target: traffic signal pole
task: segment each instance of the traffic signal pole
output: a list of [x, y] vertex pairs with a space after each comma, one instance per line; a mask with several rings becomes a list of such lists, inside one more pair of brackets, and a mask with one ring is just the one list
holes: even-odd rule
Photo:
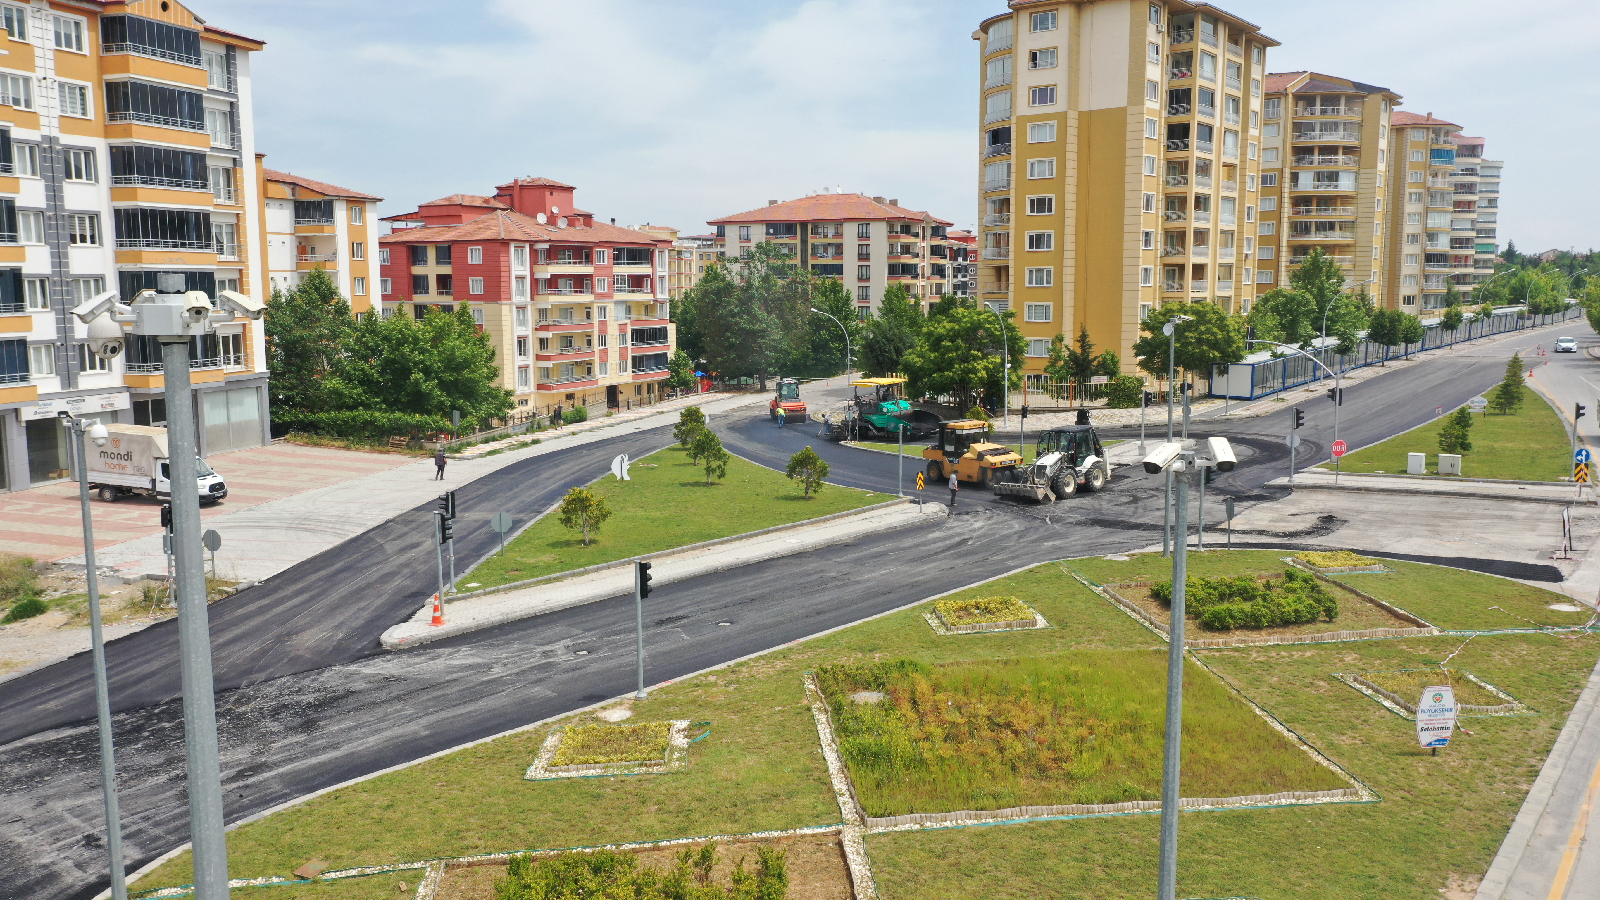
[[642, 700], [648, 697], [645, 687], [644, 676], [644, 640], [642, 620], [642, 600], [650, 594], [650, 575], [651, 563], [639, 559], [635, 564], [636, 631], [637, 687], [635, 699]]
[[445, 592], [443, 553], [445, 522], [443, 512], [435, 510], [434, 515], [435, 519], [436, 555], [438, 566], [439, 594], [441, 603]]

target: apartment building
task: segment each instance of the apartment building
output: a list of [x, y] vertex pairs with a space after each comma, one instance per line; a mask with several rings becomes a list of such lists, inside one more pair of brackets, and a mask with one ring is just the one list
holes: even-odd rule
[[903, 284], [912, 296], [926, 302], [948, 293], [951, 279], [947, 230], [951, 223], [925, 212], [899, 206], [898, 200], [853, 193], [826, 192], [788, 201], [770, 200], [765, 207], [712, 220], [717, 251], [732, 258], [761, 242], [772, 241], [817, 275], [840, 279], [854, 293], [861, 316], [876, 308], [889, 284]]
[[1321, 73], [1302, 71], [1267, 75], [1264, 109], [1256, 276], [1258, 292], [1287, 284], [1289, 273], [1316, 247], [1341, 265], [1351, 289], [1365, 289], [1381, 304], [1392, 296], [1383, 274], [1388, 251], [1385, 235], [1389, 219], [1387, 181], [1391, 146], [1390, 117], [1402, 97], [1389, 89]]
[[947, 232], [951, 279], [949, 293], [955, 296], [965, 298], [975, 297], [977, 292], [977, 255], [976, 251], [977, 237], [975, 233], [963, 230], [951, 230]]
[[647, 224], [633, 229], [671, 242], [668, 258], [668, 296], [674, 301], [680, 300], [697, 282], [704, 269], [705, 261], [716, 256], [714, 239], [711, 235], [688, 236], [679, 237], [679, 229], [666, 226], [656, 226]]
[[206, 23], [177, 1], [101, 2], [97, 0], [36, 0], [30, 4], [0, 3], [0, 361], [0, 490], [17, 490], [69, 476], [69, 441], [56, 413], [65, 410], [104, 421], [163, 424], [169, 400], [194, 403], [202, 453], [260, 445], [270, 436], [263, 342], [259, 323], [240, 321], [192, 343], [192, 397], [167, 398], [158, 345], [151, 339], [131, 337], [121, 358], [103, 361], [86, 349], [86, 328], [69, 315], [72, 307], [110, 288], [129, 300], [164, 272], [182, 273], [190, 290], [231, 289], [263, 298], [261, 254], [248, 252], [261, 234], [256, 182], [244, 165], [255, 153], [251, 103], [251, 55], [264, 44]]
[[[1458, 178], [1458, 149], [1460, 126], [1432, 115], [1395, 111], [1389, 119], [1396, 139], [1390, 169], [1390, 203], [1396, 217], [1389, 244], [1393, 263], [1387, 270], [1390, 296], [1398, 299], [1398, 308], [1416, 315], [1441, 308], [1450, 284], [1455, 283], [1459, 291], [1468, 292], [1476, 269], [1477, 176]], [[1492, 271], [1492, 256], [1486, 269]]]
[[264, 167], [264, 154], [257, 153], [256, 164], [263, 227], [260, 251], [265, 262], [268, 290], [287, 290], [298, 284], [309, 270], [324, 269], [357, 315], [372, 310], [378, 300], [371, 276], [369, 254], [377, 249], [379, 239], [377, 205], [382, 198]]
[[1208, 4], [1163, 0], [1011, 0], [1009, 12], [983, 20], [974, 36], [980, 43], [980, 242], [977, 281], [980, 300], [1021, 311], [1018, 324], [1028, 341], [1025, 375], [1041, 380], [1052, 336], [1086, 327], [1097, 346], [1117, 351], [1130, 372], [1142, 318], [1162, 301], [1209, 301], [1231, 312], [1246, 309], [1255, 295], [1253, 267], [1266, 50], [1278, 45], [1253, 24]]
[[[1501, 173], [1505, 162], [1484, 158], [1485, 138], [1458, 136], [1456, 151], [1457, 165], [1452, 206], [1452, 246], [1466, 233], [1466, 219], [1473, 220], [1474, 264], [1470, 277], [1457, 273], [1457, 281], [1463, 284], [1485, 283], [1492, 276], [1498, 254], [1497, 221], [1500, 204]], [[1464, 215], [1468, 211], [1475, 213], [1471, 217]]]
[[423, 316], [431, 306], [451, 311], [457, 302], [466, 304], [494, 347], [504, 389], [512, 390], [517, 407], [544, 412], [554, 407], [603, 406], [614, 408], [651, 402], [659, 397], [676, 340], [668, 291], [670, 239], [596, 220], [595, 214], [575, 208], [575, 187], [545, 178], [527, 177], [500, 185], [493, 196], [457, 194], [420, 205], [416, 211], [384, 218], [395, 230], [379, 239], [380, 293], [384, 314]]

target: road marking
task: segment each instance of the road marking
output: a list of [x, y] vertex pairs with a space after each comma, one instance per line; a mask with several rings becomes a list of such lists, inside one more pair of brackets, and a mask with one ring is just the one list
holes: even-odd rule
[[1600, 792], [1600, 763], [1597, 763], [1576, 823], [1552, 885], [1548, 900], [1562, 900], [1579, 849], [1584, 839], [1587, 823], [1597, 792]]

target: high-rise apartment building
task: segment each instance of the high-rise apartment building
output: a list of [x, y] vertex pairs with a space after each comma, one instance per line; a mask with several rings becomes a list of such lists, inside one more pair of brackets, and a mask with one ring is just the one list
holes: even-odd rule
[[464, 302], [493, 345], [503, 387], [512, 391], [518, 408], [544, 411], [557, 406], [624, 406], [657, 400], [675, 342], [668, 290], [670, 239], [596, 220], [595, 214], [575, 208], [574, 187], [550, 179], [529, 177], [500, 185], [493, 196], [457, 194], [420, 205], [414, 212], [384, 218], [396, 229], [379, 240], [383, 314], [423, 316], [431, 306], [449, 311]]
[[713, 220], [717, 250], [732, 258], [755, 245], [769, 240], [809, 267], [814, 274], [841, 279], [854, 295], [860, 312], [876, 309], [888, 285], [902, 283], [914, 297], [926, 302], [948, 293], [951, 280], [947, 231], [951, 223], [928, 213], [901, 207], [895, 199], [829, 192], [784, 202], [772, 200], [765, 207]]
[[377, 250], [379, 237], [377, 207], [382, 198], [267, 168], [262, 163], [263, 154], [257, 154], [257, 175], [262, 206], [263, 237], [261, 250], [267, 271], [268, 288], [286, 290], [299, 283], [306, 273], [317, 268], [325, 270], [357, 315], [373, 309], [377, 299], [371, 273], [371, 254]]
[[1459, 136], [1456, 151], [1457, 160], [1452, 215], [1452, 247], [1467, 234], [1467, 221], [1471, 219], [1474, 251], [1473, 270], [1469, 278], [1460, 273], [1455, 274], [1459, 284], [1480, 284], [1492, 277], [1498, 252], [1497, 229], [1503, 161], [1485, 159], [1485, 138]]
[[1010, 0], [1010, 12], [984, 20], [973, 37], [980, 41], [980, 243], [977, 249], [979, 299], [1018, 310], [1018, 325], [1028, 340], [1026, 376], [1040, 379], [1052, 336], [1087, 326], [1094, 343], [1117, 351], [1130, 372], [1142, 317], [1163, 301], [1209, 301], [1230, 312], [1246, 309], [1255, 295], [1252, 250], [1256, 237], [1265, 53], [1278, 44], [1251, 23], [1208, 4], [1157, 0]]
[[262, 444], [269, 436], [264, 345], [259, 323], [241, 320], [193, 342], [192, 397], [167, 398], [159, 349], [153, 339], [130, 337], [121, 358], [103, 361], [87, 349], [86, 328], [69, 315], [72, 306], [109, 289], [130, 300], [163, 272], [181, 272], [190, 290], [232, 289], [265, 300], [261, 254], [251, 252], [261, 234], [251, 104], [250, 55], [265, 45], [204, 22], [176, 0], [113, 2], [0, 3], [0, 362], [0, 490], [20, 489], [68, 476], [68, 434], [56, 416], [62, 409], [107, 421], [162, 425], [168, 402], [194, 403], [202, 453]]
[[1262, 158], [1256, 277], [1259, 292], [1288, 283], [1288, 273], [1316, 248], [1339, 263], [1352, 289], [1367, 290], [1380, 304], [1391, 296], [1384, 278], [1389, 214], [1386, 181], [1393, 140], [1388, 119], [1402, 97], [1389, 89], [1320, 73], [1302, 71], [1268, 75], [1263, 113]]
[[1394, 224], [1389, 240], [1393, 263], [1387, 270], [1390, 305], [1414, 314], [1439, 309], [1451, 283], [1470, 283], [1476, 267], [1477, 176], [1470, 181], [1457, 178], [1458, 125], [1431, 115], [1396, 111], [1389, 117], [1394, 135], [1389, 194]]

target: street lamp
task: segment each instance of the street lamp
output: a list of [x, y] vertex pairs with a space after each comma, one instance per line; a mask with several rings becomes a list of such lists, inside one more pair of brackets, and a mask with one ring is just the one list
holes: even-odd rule
[[[93, 672], [95, 687], [103, 795], [107, 827], [107, 847], [110, 860], [112, 900], [127, 900], [126, 880], [122, 847], [108, 684], [88, 482], [86, 441], [103, 447], [108, 439], [107, 428], [97, 421], [76, 418], [64, 411], [59, 414], [71, 434], [74, 469], [78, 482], [85, 551], [86, 587], [89, 599]], [[120, 351], [119, 345], [112, 354]]]
[[847, 380], [849, 375], [851, 360], [850, 346], [848, 330], [838, 318], [828, 313], [812, 307], [810, 311], [814, 313], [823, 315], [829, 318], [839, 325], [844, 334], [845, 344], [845, 369], [844, 374]]
[[1158, 900], [1175, 900], [1182, 714], [1182, 681], [1185, 646], [1185, 596], [1189, 473], [1210, 467], [1223, 472], [1231, 471], [1235, 465], [1235, 456], [1226, 438], [1210, 438], [1206, 442], [1210, 457], [1199, 457], [1194, 450], [1185, 450], [1182, 443], [1168, 441], [1155, 448], [1142, 462], [1147, 473], [1166, 471], [1170, 480], [1177, 475], [1177, 530], [1181, 535], [1173, 552], [1172, 585], [1169, 625], [1169, 640], [1158, 876]]
[[200, 537], [196, 427], [190, 379], [190, 341], [213, 331], [217, 323], [233, 321], [238, 314], [259, 320], [266, 309], [258, 300], [230, 291], [220, 291], [214, 303], [203, 291], [184, 291], [186, 277], [178, 273], [156, 273], [157, 290], [140, 291], [131, 304], [120, 303], [117, 292], [104, 292], [74, 309], [72, 314], [89, 326], [91, 345], [101, 355], [121, 347], [121, 326], [136, 336], [153, 338], [161, 347], [167, 409], [173, 545], [186, 748], [186, 767], [196, 900], [225, 900], [229, 893], [205, 576]]
[[1000, 314], [998, 302], [991, 302], [986, 304], [995, 315], [999, 324], [1003, 350], [1002, 407], [1003, 423], [1008, 425], [1009, 395], [1009, 356], [1008, 343], [1004, 321]]

